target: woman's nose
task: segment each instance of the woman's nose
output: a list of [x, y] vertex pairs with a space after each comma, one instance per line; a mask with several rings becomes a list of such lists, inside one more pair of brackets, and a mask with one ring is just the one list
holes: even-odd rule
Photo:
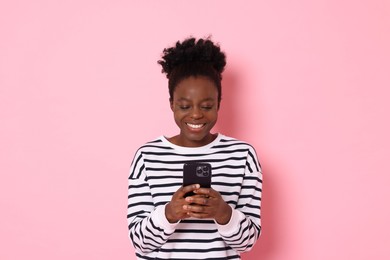
[[202, 113], [201, 109], [200, 109], [196, 107], [194, 107], [191, 112], [191, 117], [195, 119], [198, 119], [203, 117], [203, 113]]

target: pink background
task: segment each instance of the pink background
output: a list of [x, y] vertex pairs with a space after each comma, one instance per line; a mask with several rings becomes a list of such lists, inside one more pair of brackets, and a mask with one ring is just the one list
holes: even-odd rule
[[388, 0], [345, 1], [336, 0], [304, 1], [198, 1], [55, 1], [43, 0], [29, 1], [13, 0], [0, 3], [0, 244], [0, 259], [135, 259], [127, 234], [126, 214], [128, 169], [135, 151], [140, 145], [162, 134], [169, 136], [178, 133], [168, 105], [167, 81], [157, 65], [162, 49], [190, 35], [199, 37], [212, 34], [215, 41], [220, 42], [228, 57], [228, 64], [223, 82], [224, 92], [219, 124], [216, 130], [248, 141], [256, 147], [264, 169], [263, 234], [253, 251], [244, 255], [242, 259], [292, 260], [365, 259], [390, 259], [390, 253], [390, 194], [389, 139], [390, 53], [390, 5]]

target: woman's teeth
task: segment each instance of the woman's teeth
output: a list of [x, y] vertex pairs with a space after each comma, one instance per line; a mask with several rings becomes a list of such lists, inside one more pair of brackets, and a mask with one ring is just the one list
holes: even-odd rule
[[201, 127], [205, 125], [203, 124], [193, 124], [187, 123], [188, 126], [192, 128], [197, 129], [201, 128]]

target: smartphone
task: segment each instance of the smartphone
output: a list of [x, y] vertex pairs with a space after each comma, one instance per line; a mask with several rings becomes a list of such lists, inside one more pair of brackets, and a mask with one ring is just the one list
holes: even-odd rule
[[[211, 164], [203, 162], [188, 162], [184, 164], [183, 169], [183, 186], [185, 186], [193, 184], [200, 184], [201, 187], [206, 188], [210, 188], [211, 186], [211, 168], [212, 170]], [[194, 195], [194, 192], [190, 192], [185, 195], [185, 197]]]

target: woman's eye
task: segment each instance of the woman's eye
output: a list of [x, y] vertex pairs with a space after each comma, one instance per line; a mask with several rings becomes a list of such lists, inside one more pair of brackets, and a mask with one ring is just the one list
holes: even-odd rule
[[211, 110], [212, 108], [212, 106], [203, 106], [202, 109], [207, 110]]
[[185, 110], [189, 109], [189, 106], [180, 106], [180, 109]]

